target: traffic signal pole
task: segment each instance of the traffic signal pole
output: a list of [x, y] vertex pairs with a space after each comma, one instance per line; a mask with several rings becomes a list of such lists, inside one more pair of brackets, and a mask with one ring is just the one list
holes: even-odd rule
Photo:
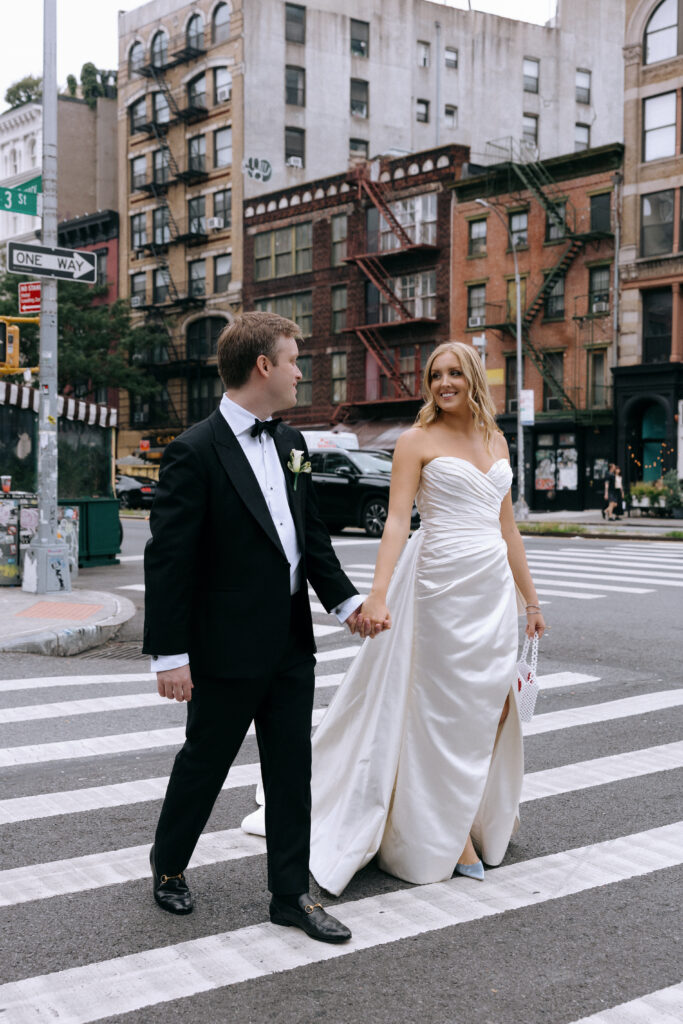
[[[40, 370], [39, 385], [40, 395], [37, 464], [39, 522], [37, 531], [25, 556], [22, 589], [39, 594], [71, 591], [67, 545], [57, 539], [58, 511], [58, 466], [57, 421], [58, 417], [57, 280], [46, 277], [42, 285], [40, 332]], [[43, 83], [43, 154], [42, 173], [43, 185], [42, 246], [57, 246], [57, 87], [56, 64], [56, 0], [44, 0]]]

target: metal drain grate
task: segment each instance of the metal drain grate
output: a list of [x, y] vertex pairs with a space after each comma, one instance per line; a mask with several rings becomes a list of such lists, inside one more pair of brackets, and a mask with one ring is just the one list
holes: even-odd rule
[[121, 642], [111, 641], [99, 647], [85, 652], [78, 656], [84, 660], [93, 659], [100, 659], [143, 660], [147, 660], [148, 656], [142, 654], [141, 645], [139, 642]]

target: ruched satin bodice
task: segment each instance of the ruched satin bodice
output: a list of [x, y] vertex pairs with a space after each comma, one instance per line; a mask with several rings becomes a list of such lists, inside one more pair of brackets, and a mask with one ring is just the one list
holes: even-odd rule
[[509, 463], [503, 459], [497, 460], [485, 474], [469, 461], [453, 456], [438, 456], [423, 467], [417, 501], [423, 529], [431, 534], [446, 531], [468, 532], [483, 537], [491, 531], [500, 536], [500, 504], [511, 485], [512, 473]]

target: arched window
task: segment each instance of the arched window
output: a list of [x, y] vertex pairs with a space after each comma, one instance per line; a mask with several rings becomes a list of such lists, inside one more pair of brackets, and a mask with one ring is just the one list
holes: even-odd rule
[[140, 41], [135, 41], [131, 47], [129, 52], [128, 69], [129, 76], [131, 76], [137, 72], [144, 65], [144, 47]]
[[654, 11], [649, 20], [645, 29], [644, 46], [644, 64], [650, 64], [676, 56], [678, 52], [678, 14], [679, 0], [663, 0]]
[[216, 8], [213, 14], [212, 23], [212, 41], [214, 44], [222, 42], [229, 38], [230, 30], [230, 11], [227, 3], [220, 3]]
[[204, 21], [203, 17], [200, 13], [196, 13], [190, 19], [187, 27], [186, 38], [188, 48], [199, 50], [204, 50]]
[[226, 326], [227, 322], [223, 317], [205, 317], [194, 321], [188, 325], [186, 334], [187, 342], [187, 359], [204, 359], [216, 354], [218, 337], [222, 329]]
[[151, 60], [153, 65], [158, 68], [164, 68], [168, 62], [168, 43], [166, 35], [163, 31], [158, 31], [153, 38], [151, 48]]

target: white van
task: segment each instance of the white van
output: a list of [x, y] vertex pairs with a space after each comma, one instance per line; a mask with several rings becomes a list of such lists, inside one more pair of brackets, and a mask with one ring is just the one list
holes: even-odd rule
[[313, 431], [304, 430], [301, 431], [309, 451], [316, 450], [340, 448], [350, 450], [355, 450], [359, 448], [359, 444], [357, 435], [351, 432]]

